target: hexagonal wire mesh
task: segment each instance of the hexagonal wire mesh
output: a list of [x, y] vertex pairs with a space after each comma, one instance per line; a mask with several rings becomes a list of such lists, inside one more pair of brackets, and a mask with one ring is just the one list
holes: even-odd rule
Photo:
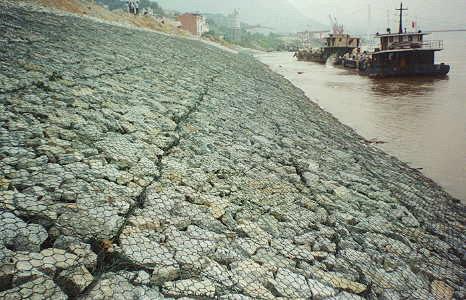
[[[54, 13], [28, 5], [19, 5], [6, 1], [0, 4], [1, 62], [0, 113], [0, 299], [159, 299], [163, 298], [228, 299], [464, 299], [464, 207], [419, 173], [376, 149], [360, 142], [360, 138], [313, 105], [290, 84], [247, 57], [234, 55], [196, 43]], [[117, 53], [114, 43], [120, 41]]]

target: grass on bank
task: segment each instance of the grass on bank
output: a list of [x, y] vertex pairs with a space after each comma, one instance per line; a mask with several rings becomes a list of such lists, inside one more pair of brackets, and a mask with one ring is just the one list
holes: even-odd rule
[[[110, 10], [97, 3], [105, 1], [85, 0], [21, 0], [25, 2], [35, 3], [43, 6], [83, 16], [87, 16], [118, 24], [133, 26], [184, 37], [193, 37], [190, 33], [175, 26], [169, 22], [164, 24], [153, 17], [149, 16], [135, 16], [128, 13], [124, 8], [125, 2], [121, 2], [121, 9], [116, 9]], [[228, 27], [220, 22], [217, 23], [215, 17], [208, 21], [213, 27], [211, 32], [204, 35], [202, 39], [229, 49], [253, 49], [263, 51], [281, 50], [281, 43], [277, 42], [278, 36], [271, 35], [251, 34], [243, 30], [242, 35], [242, 42], [228, 40]], [[221, 16], [223, 20], [227, 20], [227, 17]]]
[[148, 16], [137, 16], [131, 15], [122, 9], [111, 11], [91, 0], [24, 0], [27, 2], [31, 2], [39, 4], [43, 6], [68, 12], [83, 16], [88, 16], [111, 22], [119, 23], [125, 25], [129, 25], [137, 27], [149, 29], [161, 32], [183, 36], [189, 36], [189, 33], [170, 24], [163, 24], [152, 17]]

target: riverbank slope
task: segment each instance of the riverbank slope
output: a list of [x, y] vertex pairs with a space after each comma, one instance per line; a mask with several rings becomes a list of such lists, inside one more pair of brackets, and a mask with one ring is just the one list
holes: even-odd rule
[[21, 299], [33, 295], [39, 299], [86, 299], [187, 297], [232, 299], [283, 298], [345, 299], [374, 298], [396, 299], [463, 298], [465, 208], [422, 174], [374, 147], [312, 102], [298, 88], [251, 57], [233, 54], [199, 42], [101, 23], [73, 16], [57, 14], [3, 0], [0, 4], [0, 227], [0, 298]]

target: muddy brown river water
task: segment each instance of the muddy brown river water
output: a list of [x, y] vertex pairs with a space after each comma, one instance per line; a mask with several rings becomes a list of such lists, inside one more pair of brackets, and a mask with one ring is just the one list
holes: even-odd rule
[[345, 124], [350, 126], [367, 139], [377, 139], [386, 143], [377, 145], [382, 149], [415, 167], [420, 168], [425, 175], [433, 179], [455, 197], [466, 204], [466, 32], [457, 32], [453, 33], [435, 33], [430, 39], [444, 39], [445, 50], [437, 54], [437, 62], [444, 62], [451, 65], [451, 71], [448, 77], [442, 79], [434, 78], [370, 79], [341, 68], [309, 62], [299, 62], [292, 58], [293, 53], [270, 53], [257, 55], [258, 59], [268, 65], [273, 70], [281, 74], [306, 93], [310, 99], [332, 114]]

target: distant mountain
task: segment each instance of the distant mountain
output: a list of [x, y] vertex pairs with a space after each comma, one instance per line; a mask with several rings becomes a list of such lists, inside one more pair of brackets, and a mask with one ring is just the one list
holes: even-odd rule
[[177, 10], [181, 12], [192, 11], [190, 12], [213, 13], [218, 13], [229, 14], [235, 9], [239, 9], [241, 21], [255, 25], [259, 24], [263, 26], [274, 28], [276, 32], [282, 33], [287, 32], [293, 33], [307, 29], [317, 30], [328, 29], [328, 26], [315, 21], [305, 16], [286, 0], [236, 0], [232, 1], [216, 0], [156, 0], [164, 9]]

